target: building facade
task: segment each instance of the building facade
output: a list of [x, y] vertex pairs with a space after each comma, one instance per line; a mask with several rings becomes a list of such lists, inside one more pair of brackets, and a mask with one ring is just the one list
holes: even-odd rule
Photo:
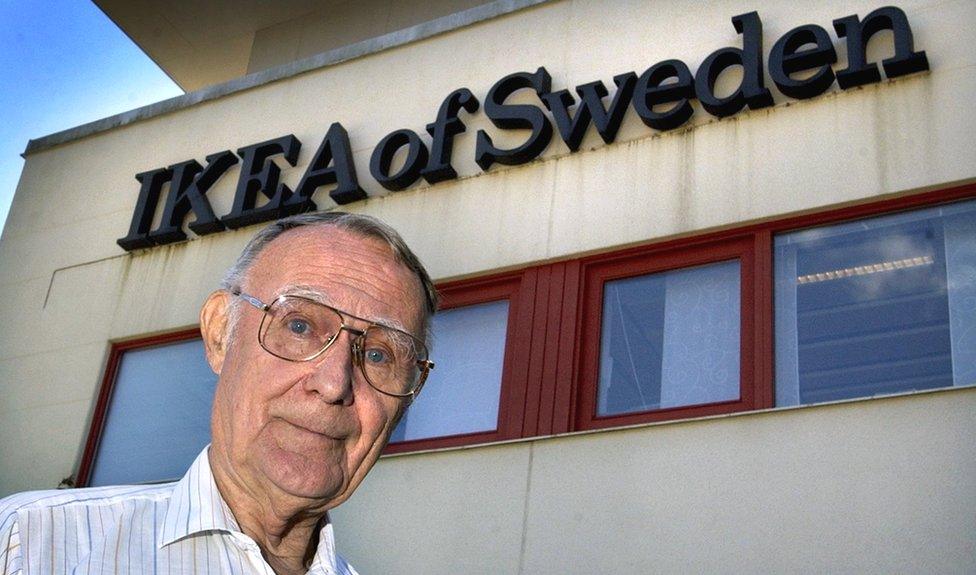
[[189, 92], [184, 96], [33, 141], [0, 244], [0, 386], [0, 494], [72, 484], [160, 481], [178, 477], [205, 442], [214, 376], [205, 368], [196, 331], [198, 309], [259, 224], [289, 212], [338, 209], [378, 216], [398, 229], [428, 267], [444, 295], [434, 332], [435, 373], [377, 466], [351, 500], [333, 512], [340, 551], [364, 573], [605, 573], [694, 572], [964, 573], [976, 571], [976, 335], [976, 5], [966, 0], [905, 0], [894, 6], [862, 0], [795, 3], [500, 0], [496, 2], [284, 2], [276, 8], [216, 2], [199, 11], [181, 3], [98, 3]]

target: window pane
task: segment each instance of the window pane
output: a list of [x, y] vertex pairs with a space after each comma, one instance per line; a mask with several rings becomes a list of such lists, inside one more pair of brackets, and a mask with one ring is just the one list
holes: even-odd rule
[[435, 365], [417, 401], [409, 408], [391, 438], [392, 442], [496, 430], [509, 306], [508, 301], [497, 301], [438, 312], [433, 319], [432, 327], [434, 339], [432, 355]]
[[976, 383], [976, 202], [965, 203], [785, 234], [775, 239], [776, 311], [776, 392], [778, 405], [793, 405]]
[[739, 398], [740, 346], [740, 266], [737, 260], [606, 282], [604, 288], [599, 385], [597, 411], [600, 416], [735, 400]]
[[121, 359], [111, 400], [89, 483], [94, 486], [135, 483], [179, 479], [210, 439], [210, 412], [217, 379], [205, 359], [201, 339], [124, 352]]

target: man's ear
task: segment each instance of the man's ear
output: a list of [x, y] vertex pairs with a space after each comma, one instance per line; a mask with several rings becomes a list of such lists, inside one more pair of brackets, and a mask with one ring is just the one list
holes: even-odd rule
[[200, 329], [208, 362], [215, 373], [220, 375], [226, 351], [228, 335], [227, 331], [231, 302], [229, 293], [223, 290], [218, 290], [211, 293], [203, 305], [200, 312]]

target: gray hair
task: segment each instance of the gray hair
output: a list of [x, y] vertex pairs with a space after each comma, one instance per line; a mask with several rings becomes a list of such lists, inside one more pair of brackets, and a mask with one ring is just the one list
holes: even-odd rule
[[[281, 219], [265, 227], [250, 240], [234, 264], [226, 273], [219, 287], [229, 291], [242, 288], [245, 277], [261, 252], [275, 239], [288, 230], [308, 226], [329, 226], [339, 228], [359, 235], [365, 238], [375, 238], [387, 244], [391, 250], [394, 260], [403, 265], [415, 274], [420, 281], [424, 297], [424, 326], [425, 338], [429, 339], [429, 323], [438, 305], [438, 293], [428, 273], [419, 259], [407, 245], [397, 231], [377, 218], [367, 215], [332, 211], [307, 213], [295, 215]], [[232, 334], [239, 312], [239, 302], [235, 301], [232, 307], [228, 331]]]

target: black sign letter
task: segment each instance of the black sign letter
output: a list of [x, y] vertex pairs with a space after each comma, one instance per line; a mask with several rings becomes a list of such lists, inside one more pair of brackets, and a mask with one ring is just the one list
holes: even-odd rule
[[[830, 64], [836, 62], [836, 53], [825, 29], [815, 25], [805, 25], [789, 31], [776, 42], [770, 53], [769, 72], [775, 84], [783, 94], [796, 99], [812, 98], [825, 92], [834, 81], [834, 74]], [[819, 68], [812, 76], [801, 80], [792, 79], [790, 75], [800, 71], [809, 70]], [[802, 50], [798, 49], [807, 44], [814, 44], [814, 47]]]
[[150, 240], [159, 245], [185, 240], [187, 235], [182, 231], [183, 220], [191, 209], [195, 215], [195, 221], [188, 227], [198, 235], [205, 235], [223, 230], [224, 226], [217, 219], [205, 195], [208, 191], [229, 168], [237, 163], [237, 158], [230, 150], [207, 156], [208, 165], [205, 169], [195, 160], [190, 160], [169, 166], [173, 175], [160, 226], [149, 234]]
[[128, 235], [117, 240], [118, 245], [127, 251], [150, 246], [154, 243], [148, 236], [159, 198], [162, 186], [172, 178], [172, 171], [168, 168], [160, 168], [150, 171], [139, 173], [135, 177], [141, 184], [136, 206], [132, 218]]
[[[666, 60], [654, 65], [643, 73], [637, 81], [637, 85], [633, 97], [633, 107], [643, 122], [650, 128], [663, 131], [674, 129], [685, 123], [695, 112], [690, 102], [695, 96], [693, 78], [686, 64], [680, 60]], [[654, 106], [667, 104], [674, 103], [676, 104], [665, 111], [655, 112]], [[676, 81], [663, 83], [673, 77]]]
[[328, 194], [337, 204], [342, 205], [364, 199], [368, 196], [359, 185], [355, 171], [347, 130], [339, 123], [333, 122], [293, 194], [287, 187], [282, 185], [287, 197], [281, 216], [316, 210], [317, 206], [310, 198], [320, 186], [338, 183], [338, 186]]
[[[402, 129], [390, 133], [379, 142], [372, 154], [370, 164], [370, 171], [373, 177], [385, 188], [392, 191], [404, 190], [415, 182], [420, 176], [421, 170], [428, 160], [428, 150], [417, 134], [410, 129]], [[402, 168], [395, 174], [389, 174], [393, 158], [398, 150], [405, 145], [408, 147], [407, 157]]]
[[[243, 160], [232, 211], [220, 219], [231, 230], [255, 223], [276, 219], [281, 216], [282, 206], [290, 194], [289, 190], [279, 185], [280, 169], [270, 158], [275, 155], [282, 154], [291, 166], [295, 165], [301, 144], [293, 134], [279, 138], [240, 148], [237, 152]], [[263, 194], [270, 200], [260, 208], [255, 208], [258, 191]]]
[[[696, 74], [695, 85], [697, 96], [702, 105], [710, 114], [720, 117], [725, 117], [738, 113], [746, 104], [751, 109], [759, 109], [773, 105], [772, 95], [764, 86], [763, 58], [762, 53], [762, 23], [756, 11], [733, 17], [732, 21], [737, 31], [743, 35], [743, 48], [724, 48], [711, 53], [701, 65]], [[741, 84], [732, 95], [725, 98], [717, 98], [714, 94], [715, 82], [723, 70], [735, 64], [743, 67], [743, 79]]]
[[451, 164], [454, 136], [464, 132], [466, 128], [464, 124], [457, 116], [461, 108], [470, 113], [476, 112], [481, 104], [468, 88], [461, 88], [451, 93], [443, 102], [439, 110], [436, 121], [427, 125], [426, 129], [432, 137], [432, 142], [429, 162], [421, 172], [422, 177], [430, 184], [457, 178], [457, 173]]
[[905, 13], [897, 7], [889, 6], [877, 9], [870, 13], [860, 22], [855, 14], [835, 20], [833, 24], [838, 36], [847, 38], [847, 47], [848, 67], [836, 73], [839, 87], [845, 89], [880, 81], [880, 74], [875, 63], [867, 63], [866, 50], [870, 38], [880, 30], [892, 30], [894, 39], [895, 55], [882, 61], [888, 79], [930, 69], [924, 51], [914, 52], [913, 35]]
[[614, 82], [618, 86], [608, 110], [603, 107], [602, 99], [608, 95], [608, 91], [601, 80], [577, 86], [576, 91], [580, 98], [575, 117], [570, 118], [569, 107], [576, 103], [568, 89], [542, 95], [542, 100], [552, 113], [562, 138], [572, 152], [578, 150], [591, 119], [604, 142], [608, 144], [613, 142], [621, 124], [635, 86], [636, 76], [632, 71], [614, 77]]
[[492, 164], [496, 162], [506, 165], [517, 165], [529, 162], [544, 151], [552, 138], [552, 127], [543, 111], [538, 107], [524, 104], [518, 105], [507, 105], [503, 103], [512, 93], [525, 88], [532, 88], [540, 96], [551, 91], [551, 77], [544, 67], [540, 67], [535, 73], [521, 72], [512, 74], [501, 79], [489, 90], [484, 106], [485, 113], [495, 126], [504, 129], [531, 129], [532, 133], [527, 141], [516, 148], [505, 150], [495, 147], [490, 136], [483, 130], [478, 130], [476, 145], [476, 163], [484, 170], [488, 170]]

